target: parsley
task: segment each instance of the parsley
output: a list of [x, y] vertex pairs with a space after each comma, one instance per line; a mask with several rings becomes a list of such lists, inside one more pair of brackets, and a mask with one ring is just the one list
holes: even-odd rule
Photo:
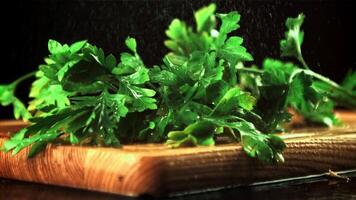
[[[240, 14], [235, 11], [227, 13], [216, 13], [215, 3], [197, 10], [194, 15], [195, 27], [190, 27], [183, 20], [173, 19], [166, 32], [167, 39], [164, 43], [169, 50], [161, 64], [148, 68], [140, 58], [135, 38], [128, 37], [125, 41], [128, 51], [121, 53], [119, 57], [109, 54], [85, 40], [68, 45], [49, 39], [48, 48], [50, 54], [36, 72], [27, 75], [8, 85], [0, 85], [0, 101], [3, 106], [13, 105], [16, 118], [30, 119], [31, 124], [14, 135], [2, 147], [3, 151], [15, 154], [25, 147], [31, 146], [29, 157], [33, 156], [45, 148], [48, 143], [64, 143], [84, 145], [115, 146], [136, 142], [164, 142], [171, 147], [190, 146], [210, 146], [215, 144], [216, 137], [227, 136], [240, 143], [247, 154], [266, 162], [283, 162], [283, 152], [286, 147], [282, 139], [273, 134], [282, 130], [284, 123], [290, 121], [291, 115], [286, 108], [291, 107], [308, 120], [332, 126], [341, 123], [333, 114], [334, 104], [355, 108], [355, 72], [350, 72], [341, 86], [327, 78], [310, 70], [302, 55], [302, 45], [304, 34], [301, 27], [305, 17], [302, 13], [296, 18], [288, 18], [286, 22], [287, 32], [281, 42], [281, 56], [297, 58], [301, 67], [297, 63], [285, 62], [276, 59], [266, 58], [261, 68], [243, 66], [248, 62], [253, 61], [253, 57], [243, 45], [243, 38], [235, 34], [239, 28]], [[14, 95], [17, 84], [33, 75], [37, 78], [33, 83], [29, 95], [32, 99], [27, 108]]]
[[27, 79], [32, 77], [35, 73], [30, 73], [28, 74], [23, 76], [13, 82], [13, 83], [5, 85], [0, 85], [0, 104], [3, 106], [13, 105], [14, 111], [14, 115], [15, 119], [17, 119], [21, 118], [26, 120], [32, 117], [30, 113], [26, 108], [24, 104], [15, 96], [15, 91], [17, 86], [23, 81]]

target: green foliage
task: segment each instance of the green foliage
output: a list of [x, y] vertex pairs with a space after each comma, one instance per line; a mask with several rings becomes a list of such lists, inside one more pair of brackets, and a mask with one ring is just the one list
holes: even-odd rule
[[349, 91], [353, 94], [356, 94], [356, 71], [352, 71], [350, 70], [347, 74], [342, 83], [341, 84], [343, 87], [344, 88]]
[[334, 83], [327, 80], [323, 81], [317, 81], [313, 82], [313, 86], [317, 91], [325, 96], [326, 96], [336, 104], [336, 105], [352, 109], [356, 108], [356, 72], [349, 71], [340, 86]]
[[[119, 64], [112, 54], [105, 56], [103, 50], [92, 45], [85, 41], [77, 42], [71, 45], [63, 44], [49, 39], [48, 46], [50, 54], [45, 60], [45, 64], [39, 66], [39, 70], [36, 74], [37, 80], [33, 82], [29, 97], [35, 98], [29, 104], [29, 111], [35, 111], [35, 117], [30, 119], [31, 125], [20, 132], [23, 137], [14, 137], [3, 145], [3, 151], [13, 150], [14, 154], [31, 144], [30, 157], [42, 150], [46, 145], [60, 137], [73, 144], [91, 144], [109, 146], [120, 146], [120, 135], [121, 131], [117, 124], [129, 113], [138, 113], [150, 109], [156, 109], [155, 91], [145, 87], [145, 83], [149, 81], [148, 70], [144, 65], [137, 53], [135, 39], [129, 37], [125, 43], [134, 54], [122, 53]], [[3, 105], [13, 104], [18, 107], [17, 98], [13, 96], [14, 84], [1, 87], [1, 101]], [[21, 103], [24, 111], [28, 112]], [[16, 113], [23, 114], [15, 109]]]
[[285, 56], [294, 57], [300, 61], [304, 68], [308, 68], [302, 56], [301, 46], [303, 42], [304, 38], [304, 32], [300, 30], [300, 28], [304, 21], [305, 15], [302, 13], [295, 18], [287, 18], [285, 25], [286, 25], [287, 29], [285, 33], [285, 39], [281, 40], [280, 42], [281, 56]]
[[201, 8], [201, 9], [196, 12], [195, 13], [194, 15], [197, 26], [196, 28], [197, 32], [209, 31], [213, 28], [215, 27], [215, 18], [214, 14], [216, 9], [216, 5], [214, 4], [210, 4], [209, 6]]
[[[216, 13], [215, 3], [197, 10], [194, 15], [195, 27], [190, 27], [183, 20], [173, 19], [166, 32], [168, 39], [163, 43], [170, 51], [164, 56], [162, 64], [147, 68], [139, 56], [135, 38], [127, 37], [125, 43], [130, 52], [122, 52], [119, 57], [109, 54], [85, 40], [68, 45], [49, 39], [48, 48], [50, 54], [36, 72], [25, 76], [8, 85], [0, 85], [0, 103], [4, 106], [13, 105], [16, 118], [30, 119], [31, 124], [14, 135], [1, 147], [4, 152], [12, 151], [14, 155], [26, 147], [30, 147], [29, 157], [34, 156], [46, 147], [47, 143], [67, 143], [75, 145], [119, 146], [123, 143], [142, 142], [164, 142], [171, 147], [190, 146], [210, 146], [215, 144], [216, 137], [227, 136], [241, 144], [248, 155], [269, 163], [284, 161], [282, 154], [286, 146], [281, 138], [271, 133], [281, 132], [284, 123], [288, 122], [291, 117], [286, 108], [291, 107], [308, 120], [325, 124], [329, 126], [339, 124], [332, 112], [335, 104], [351, 107], [355, 107], [355, 73], [349, 73], [342, 86], [310, 70], [303, 59], [301, 50], [304, 34], [300, 28], [304, 19], [303, 13], [296, 18], [288, 18], [286, 24], [288, 29], [281, 43], [282, 56], [296, 57], [301, 63], [303, 68], [293, 63], [270, 59], [264, 61], [262, 69], [256, 67], [246, 68], [243, 63], [253, 61], [253, 57], [243, 45], [243, 38], [235, 34], [239, 27], [240, 16], [238, 12]], [[33, 83], [29, 95], [32, 99], [27, 109], [15, 95], [17, 84], [34, 75], [38, 78]]]
[[[277, 60], [267, 59], [264, 61], [262, 70], [248, 69], [239, 67], [241, 73], [240, 78], [242, 81], [243, 87], [247, 88], [258, 97], [257, 105], [255, 111], [262, 117], [263, 121], [258, 127], [264, 130], [271, 131], [281, 129], [281, 125], [290, 120], [290, 115], [285, 108], [291, 107], [308, 121], [324, 124], [330, 126], [341, 124], [340, 120], [337, 119], [333, 113], [335, 104], [351, 108], [356, 108], [356, 97], [352, 90], [352, 82], [348, 76], [345, 80], [344, 87], [341, 86], [329, 79], [309, 69], [302, 56], [301, 46], [303, 41], [304, 34], [300, 28], [304, 20], [305, 16], [301, 14], [296, 18], [287, 18], [286, 25], [288, 29], [285, 35], [285, 39], [281, 40], [280, 44], [282, 56], [288, 56], [296, 58], [300, 61], [303, 67], [291, 63], [287, 63]], [[253, 81], [256, 77], [259, 82]]]
[[[288, 106], [293, 108], [307, 119], [311, 121], [325, 124], [329, 126], [336, 125], [340, 123], [333, 114], [333, 103], [325, 96], [315, 89], [313, 83], [315, 78], [312, 75], [308, 74], [303, 70], [291, 63], [286, 63], [276, 60], [266, 59], [263, 66], [264, 72], [262, 76], [262, 83], [264, 86], [272, 86], [269, 94], [264, 95], [266, 91], [265, 88], [261, 92], [263, 97], [258, 105], [263, 106], [268, 105], [275, 109], [270, 109], [266, 111], [265, 107], [259, 108], [260, 112], [268, 114], [263, 119], [272, 120], [274, 115], [276, 118], [276, 125], [288, 121], [289, 117], [288, 113], [286, 113], [286, 107]], [[274, 110], [277, 114], [279, 111], [279, 115], [270, 114]], [[269, 121], [269, 124], [274, 124]], [[283, 95], [278, 97], [277, 96], [283, 94]]]
[[350, 72], [341, 86], [329, 79], [312, 71], [305, 62], [302, 55], [301, 46], [303, 41], [304, 35], [303, 31], [300, 29], [305, 17], [303, 14], [299, 14], [297, 18], [287, 18], [286, 25], [288, 30], [285, 34], [285, 39], [281, 40], [280, 44], [282, 56], [289, 56], [297, 58], [306, 70], [299, 69], [295, 69], [292, 75], [290, 75], [290, 89], [288, 100], [289, 105], [295, 109], [300, 114], [309, 121], [316, 122], [328, 125], [328, 126], [337, 125], [341, 123], [334, 115], [333, 112], [335, 104], [351, 108], [356, 108], [356, 95], [353, 91], [353, 85], [355, 85], [355, 81], [352, 81], [352, 75], [354, 79], [356, 77]]
[[[221, 129], [229, 131], [222, 131], [237, 141], [243, 141], [244, 149], [250, 156], [257, 157], [266, 162], [276, 161], [283, 149], [274, 148], [268, 141], [272, 136], [261, 133], [253, 124], [262, 119], [252, 111], [257, 100], [249, 93], [242, 91], [237, 85], [236, 68], [237, 62], [252, 61], [252, 57], [242, 45], [243, 38], [229, 34], [238, 29], [240, 16], [237, 12], [231, 12], [227, 14], [214, 14], [215, 7], [211, 6], [199, 9], [195, 15], [197, 31], [177, 19], [173, 21], [166, 32], [169, 39], [164, 43], [171, 51], [165, 56], [163, 65], [157, 66], [151, 70], [152, 82], [159, 84], [158, 93], [162, 95], [161, 110], [156, 118], [157, 126], [153, 131], [153, 137], [168, 131], [168, 139], [166, 143], [173, 147], [198, 145], [209, 146], [214, 144], [214, 138], [221, 133]], [[221, 20], [220, 28], [213, 23], [216, 18]], [[284, 142], [280, 140], [280, 145], [284, 146]], [[266, 150], [270, 152], [265, 154]]]
[[27, 119], [31, 118], [31, 115], [24, 105], [15, 95], [15, 90], [18, 83], [16, 81], [11, 84], [5, 85], [0, 85], [0, 104], [3, 106], [13, 105], [13, 110], [15, 119], [20, 119], [18, 118]]
[[199, 145], [206, 146], [210, 146], [215, 144], [214, 139], [214, 132], [216, 128], [215, 124], [209, 121], [198, 121], [188, 126], [182, 131], [172, 131], [168, 133], [168, 139], [166, 143], [167, 144], [173, 146], [171, 147], [188, 146], [194, 146]]

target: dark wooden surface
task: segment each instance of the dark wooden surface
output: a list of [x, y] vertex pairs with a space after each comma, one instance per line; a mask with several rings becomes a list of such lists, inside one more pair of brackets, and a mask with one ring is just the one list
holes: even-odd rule
[[[240, 187], [212, 192], [207, 192], [199, 194], [169, 198], [170, 200], [230, 200], [234, 199], [255, 200], [263, 199], [280, 200], [314, 200], [318, 199], [329, 200], [351, 200], [356, 198], [356, 174], [352, 175], [350, 182], [346, 182], [342, 180], [329, 179], [325, 178], [311, 179], [305, 180], [302, 182], [291, 182], [279, 184], [264, 185], [255, 187]], [[126, 197], [122, 196], [69, 188], [47, 185], [25, 182], [4, 179], [0, 179], [0, 200], [78, 200], [78, 199], [93, 200], [167, 200], [168, 198], [154, 198], [149, 196], [134, 198]]]

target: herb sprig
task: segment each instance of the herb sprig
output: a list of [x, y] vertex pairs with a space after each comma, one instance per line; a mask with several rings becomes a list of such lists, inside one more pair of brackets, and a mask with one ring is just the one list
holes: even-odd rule
[[[284, 38], [281, 42], [281, 56], [296, 58], [300, 63], [283, 62], [276, 59], [267, 58], [261, 67], [245, 67], [245, 63], [253, 61], [253, 57], [243, 45], [243, 38], [234, 34], [239, 27], [240, 15], [235, 11], [225, 14], [216, 12], [215, 3], [197, 10], [194, 15], [196, 25], [192, 28], [179, 19], [173, 19], [166, 32], [168, 39], [163, 43], [170, 51], [164, 56], [162, 65], [146, 67], [138, 53], [136, 39], [128, 37], [125, 42], [129, 51], [121, 53], [119, 59], [86, 41], [79, 41], [69, 46], [50, 39], [48, 45], [50, 54], [38, 71], [25, 76], [8, 85], [0, 85], [0, 103], [4, 106], [12, 104], [14, 108], [15, 118], [29, 119], [31, 124], [14, 135], [1, 147], [4, 152], [12, 151], [13, 155], [31, 145], [30, 158], [45, 148], [48, 143], [55, 142], [84, 145], [113, 146], [137, 142], [164, 142], [171, 147], [190, 146], [213, 146], [217, 137], [226, 136], [241, 144], [248, 155], [266, 162], [284, 162], [282, 152], [286, 147], [282, 139], [274, 134], [281, 131], [284, 123], [290, 121], [292, 115], [287, 111], [290, 107], [310, 121], [318, 122], [330, 126], [342, 123], [333, 114], [334, 104], [356, 108], [355, 73], [351, 71], [341, 86], [327, 78], [311, 70], [302, 56], [302, 44], [304, 35], [301, 26], [305, 18], [303, 14], [295, 18], [288, 18], [286, 22], [287, 30]], [[36, 76], [29, 95], [32, 99], [27, 108], [15, 95], [15, 89], [20, 82], [34, 75]]]

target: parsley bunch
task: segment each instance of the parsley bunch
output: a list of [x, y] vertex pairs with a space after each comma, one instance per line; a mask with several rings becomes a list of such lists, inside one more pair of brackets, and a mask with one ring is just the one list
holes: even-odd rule
[[[27, 119], [31, 122], [29, 126], [21, 130], [2, 146], [3, 151], [15, 154], [27, 146], [31, 146], [29, 157], [33, 156], [45, 148], [48, 143], [112, 146], [141, 142], [164, 142], [171, 147], [190, 146], [207, 146], [214, 145], [217, 137], [226, 136], [241, 144], [248, 155], [266, 162], [283, 162], [282, 152], [286, 147], [282, 139], [273, 134], [282, 130], [283, 124], [289, 121], [291, 117], [287, 110], [289, 106], [309, 120], [331, 126], [341, 123], [332, 113], [335, 104], [356, 108], [355, 72], [350, 72], [341, 86], [327, 78], [310, 70], [302, 55], [301, 47], [304, 35], [300, 28], [305, 16], [300, 14], [297, 18], [288, 18], [286, 23], [287, 29], [286, 38], [281, 41], [281, 56], [295, 57], [300, 63], [295, 64], [267, 58], [261, 67], [245, 67], [244, 63], [254, 60], [243, 45], [243, 38], [233, 34], [239, 27], [240, 14], [235, 11], [228, 13], [215, 13], [216, 8], [215, 3], [197, 10], [194, 15], [196, 25], [192, 28], [179, 19], [173, 19], [166, 32], [168, 39], [163, 43], [170, 51], [164, 56], [162, 64], [147, 68], [138, 54], [136, 40], [128, 37], [125, 42], [129, 52], [121, 53], [119, 59], [86, 41], [79, 41], [69, 46], [50, 39], [48, 45], [50, 54], [36, 72], [24, 76], [8, 85], [0, 85], [0, 103], [4, 106], [12, 104], [14, 108], [15, 118]], [[14, 94], [18, 84], [33, 75], [37, 76], [28, 95], [32, 98], [27, 108]]]

